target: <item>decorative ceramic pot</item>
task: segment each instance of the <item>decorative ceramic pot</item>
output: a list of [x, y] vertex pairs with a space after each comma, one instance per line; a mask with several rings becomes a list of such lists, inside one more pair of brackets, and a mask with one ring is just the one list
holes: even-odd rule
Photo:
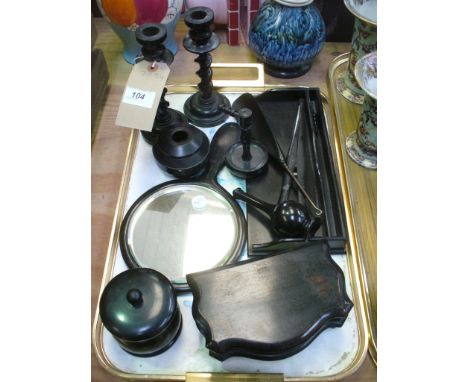
[[175, 40], [174, 33], [177, 21], [183, 4], [183, 0], [98, 0], [97, 3], [102, 13], [110, 23], [113, 29], [124, 43], [124, 57], [127, 62], [134, 64], [134, 60], [139, 54], [141, 47], [135, 39], [135, 31], [137, 27], [145, 23], [160, 23], [165, 24], [167, 31], [167, 38], [164, 45], [175, 55], [177, 51], [177, 44]]
[[346, 148], [349, 155], [355, 162], [364, 167], [371, 169], [377, 169], [377, 52], [373, 52], [364, 56], [358, 60], [355, 66], [355, 77], [359, 85], [366, 94], [363, 103], [363, 109], [357, 130], [347, 137], [346, 142]]
[[322, 16], [311, 0], [266, 0], [258, 11], [249, 31], [250, 48], [254, 51], [258, 59], [265, 63], [265, 71], [272, 76], [284, 78], [293, 78], [303, 75], [310, 69], [313, 59], [320, 51], [325, 40], [325, 26]]
[[343, 0], [349, 11], [356, 16], [349, 60], [348, 70], [342, 73], [337, 80], [337, 88], [344, 97], [354, 103], [363, 104], [365, 93], [356, 81], [354, 74], [354, 68], [357, 61], [366, 54], [370, 53], [377, 50], [377, 0]]

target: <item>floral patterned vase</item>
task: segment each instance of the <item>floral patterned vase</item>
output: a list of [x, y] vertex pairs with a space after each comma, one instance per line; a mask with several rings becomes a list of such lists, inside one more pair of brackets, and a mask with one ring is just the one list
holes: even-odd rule
[[363, 56], [377, 49], [377, 19], [376, 15], [377, 9], [377, 0], [344, 0], [346, 7], [356, 16], [351, 45], [351, 49], [349, 59], [348, 70], [342, 73], [337, 80], [337, 89], [345, 98], [354, 103], [363, 104], [365, 93], [356, 81], [354, 73], [354, 68], [357, 61]]
[[139, 25], [152, 22], [165, 24], [167, 31], [167, 38], [164, 45], [176, 55], [177, 49], [177, 44], [175, 40], [174, 33], [177, 21], [183, 4], [183, 0], [98, 0], [97, 3], [101, 11], [124, 44], [124, 57], [127, 62], [134, 64], [134, 60], [139, 54], [141, 47], [137, 42], [135, 38], [135, 31]]
[[365, 94], [362, 114], [356, 131], [349, 135], [346, 140], [346, 147], [348, 155], [357, 163], [366, 168], [373, 169], [377, 169], [377, 52], [372, 52], [358, 60], [355, 67], [355, 77], [358, 84], [363, 90]]
[[311, 0], [266, 0], [257, 13], [249, 30], [249, 44], [259, 60], [265, 63], [265, 71], [272, 76], [283, 78], [293, 78], [305, 74], [311, 67], [313, 58], [319, 53], [325, 40], [325, 26], [322, 16]]

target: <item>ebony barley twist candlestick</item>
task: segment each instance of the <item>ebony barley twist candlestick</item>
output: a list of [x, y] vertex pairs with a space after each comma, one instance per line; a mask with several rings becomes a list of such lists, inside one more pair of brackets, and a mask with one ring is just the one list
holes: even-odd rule
[[[167, 32], [166, 28], [163, 24], [155, 23], [146, 23], [137, 28], [136, 33], [136, 40], [142, 45], [141, 54], [146, 61], [153, 62], [164, 62], [169, 66], [173, 61], [174, 57], [171, 51], [165, 48], [163, 43], [167, 36]], [[188, 123], [187, 118], [179, 111], [169, 108], [169, 103], [165, 98], [168, 88], [164, 88], [162, 93], [157, 112], [153, 125], [152, 131], [142, 131], [142, 136], [148, 143], [153, 144], [159, 133], [182, 123]]]
[[188, 34], [184, 39], [183, 43], [186, 50], [192, 53], [200, 55], [194, 60], [200, 65], [200, 69], [196, 73], [202, 79], [198, 85], [199, 91], [191, 96], [184, 104], [184, 112], [187, 118], [196, 125], [202, 127], [212, 127], [220, 124], [225, 121], [228, 117], [220, 108], [220, 106], [230, 107], [230, 102], [226, 97], [213, 90], [211, 65], [212, 61], [210, 52], [219, 47], [219, 37], [209, 29], [214, 19], [214, 13], [210, 8], [204, 7], [195, 7], [190, 9], [185, 13], [184, 20], [186, 24], [190, 29]]

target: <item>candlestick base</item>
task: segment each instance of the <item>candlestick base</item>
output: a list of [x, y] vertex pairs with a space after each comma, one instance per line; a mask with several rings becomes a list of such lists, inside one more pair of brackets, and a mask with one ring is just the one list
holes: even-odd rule
[[242, 158], [244, 150], [242, 145], [240, 142], [232, 145], [226, 156], [226, 164], [232, 174], [238, 177], [246, 179], [252, 178], [261, 174], [266, 170], [268, 161], [268, 154], [261, 144], [254, 142], [250, 142], [250, 152], [251, 156], [250, 160], [245, 160]]
[[184, 113], [188, 120], [197, 126], [202, 127], [214, 127], [226, 121], [229, 116], [219, 109], [220, 104], [226, 107], [230, 107], [231, 105], [228, 99], [223, 95], [216, 92], [213, 92], [210, 98], [204, 100], [202, 92], [197, 92], [191, 96], [184, 104]]

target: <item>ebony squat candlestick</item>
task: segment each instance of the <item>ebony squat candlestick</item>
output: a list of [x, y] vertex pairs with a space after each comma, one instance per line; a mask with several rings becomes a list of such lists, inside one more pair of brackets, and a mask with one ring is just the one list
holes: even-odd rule
[[229, 149], [226, 155], [226, 164], [229, 169], [235, 176], [247, 179], [252, 178], [261, 174], [266, 170], [268, 162], [268, 153], [264, 147], [258, 142], [252, 140], [251, 128], [253, 120], [252, 110], [248, 108], [242, 108], [238, 111], [234, 111], [221, 105], [220, 109], [227, 114], [235, 117], [239, 120], [240, 132], [240, 141], [233, 144]]
[[198, 85], [199, 91], [191, 96], [184, 104], [184, 113], [189, 120], [196, 125], [202, 127], [212, 127], [223, 123], [228, 117], [224, 112], [220, 110], [220, 106], [230, 107], [230, 102], [226, 97], [213, 90], [211, 62], [212, 64], [212, 58], [210, 52], [219, 47], [219, 37], [209, 29], [214, 20], [214, 13], [210, 8], [204, 7], [195, 7], [190, 9], [185, 13], [184, 20], [189, 29], [189, 33], [184, 39], [183, 44], [186, 50], [192, 53], [200, 55], [194, 60], [200, 65], [197, 75], [202, 79]]
[[[164, 62], [169, 66], [173, 61], [174, 57], [171, 51], [165, 48], [163, 44], [167, 36], [167, 32], [166, 28], [163, 24], [155, 23], [146, 23], [137, 28], [136, 33], [136, 40], [142, 45], [141, 54], [146, 61], [153, 62]], [[152, 131], [141, 131], [143, 137], [148, 143], [153, 144], [158, 134], [165, 130], [184, 123], [188, 122], [186, 117], [179, 111], [169, 108], [169, 103], [165, 98], [168, 88], [164, 88], [162, 93], [157, 112], [153, 125]]]

